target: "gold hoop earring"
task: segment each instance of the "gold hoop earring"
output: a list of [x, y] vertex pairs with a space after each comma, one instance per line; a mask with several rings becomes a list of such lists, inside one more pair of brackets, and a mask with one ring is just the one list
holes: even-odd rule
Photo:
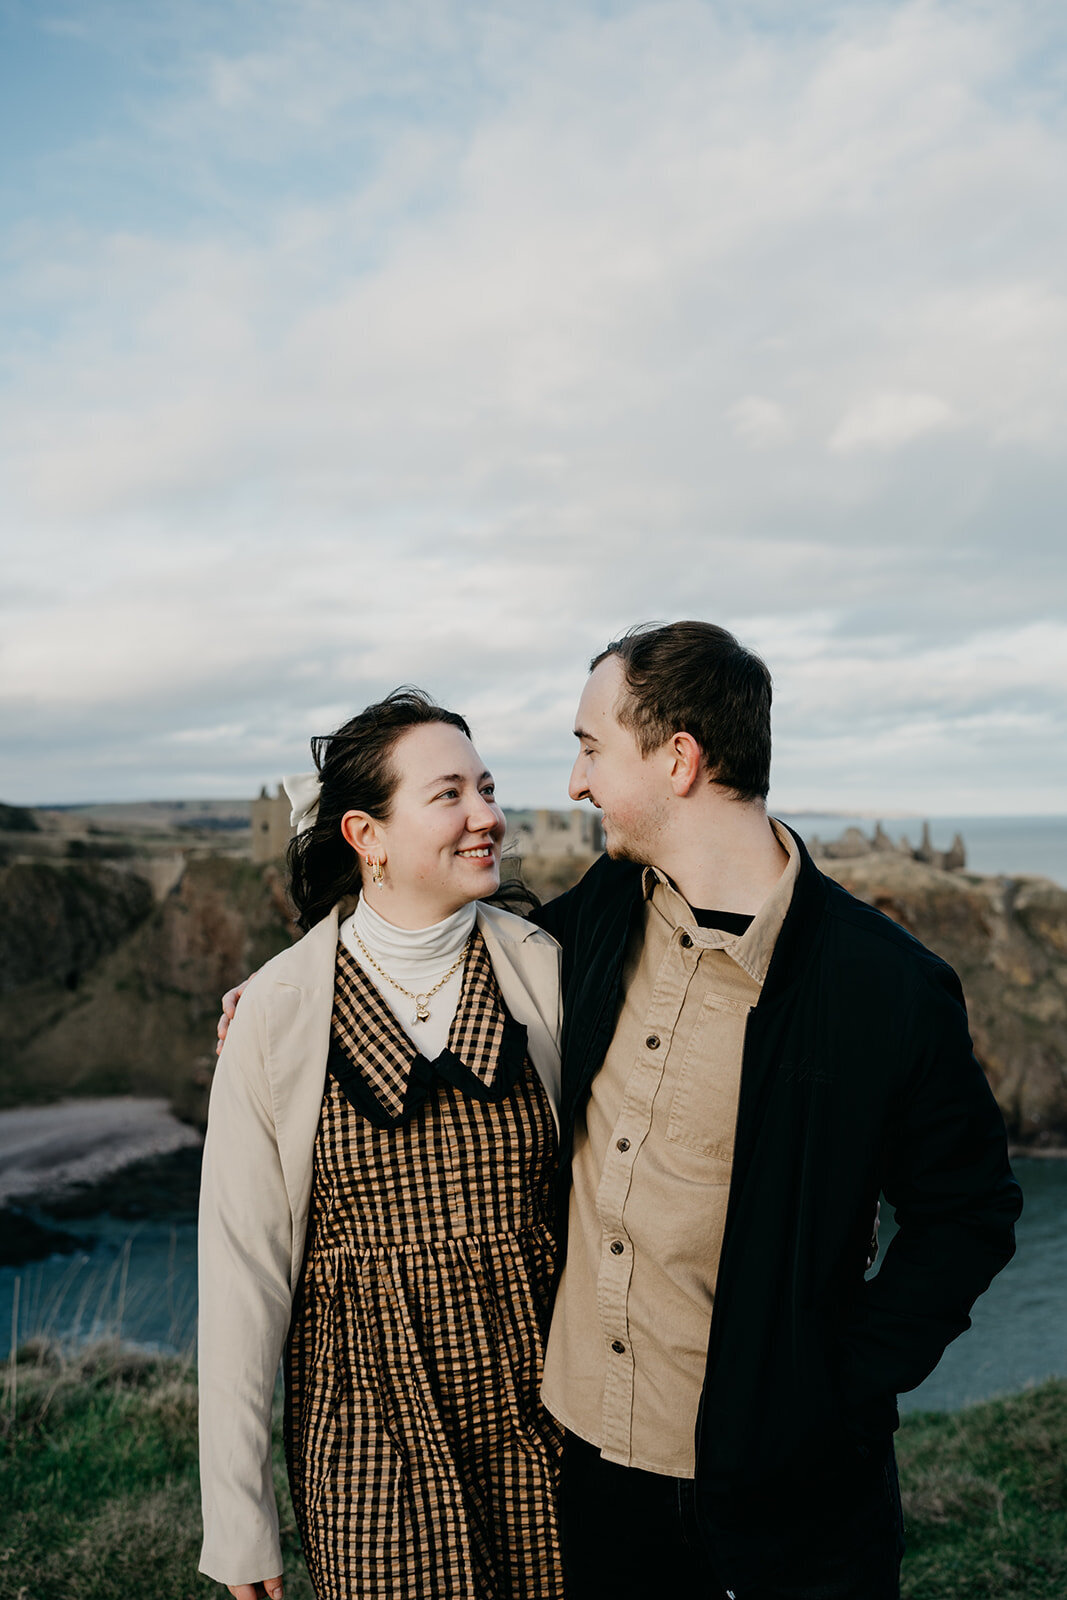
[[375, 886], [380, 889], [384, 887], [384, 870], [382, 861], [378, 857], [372, 864], [372, 880]]

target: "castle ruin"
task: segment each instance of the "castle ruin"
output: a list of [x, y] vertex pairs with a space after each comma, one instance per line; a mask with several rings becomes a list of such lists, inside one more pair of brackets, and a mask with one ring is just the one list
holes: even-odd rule
[[274, 796], [270, 795], [266, 784], [262, 787], [260, 795], [251, 801], [250, 810], [252, 860], [259, 865], [277, 861], [285, 856], [289, 840], [294, 832], [290, 824], [291, 803], [280, 783]]
[[929, 821], [924, 821], [920, 845], [914, 848], [905, 836], [896, 842], [888, 835], [879, 820], [870, 839], [858, 826], [849, 826], [838, 840], [826, 842], [813, 835], [806, 841], [813, 858], [829, 860], [850, 860], [877, 854], [893, 855], [922, 862], [944, 872], [960, 871], [966, 867], [966, 848], [961, 834], [957, 831], [948, 850], [940, 851], [933, 848]]

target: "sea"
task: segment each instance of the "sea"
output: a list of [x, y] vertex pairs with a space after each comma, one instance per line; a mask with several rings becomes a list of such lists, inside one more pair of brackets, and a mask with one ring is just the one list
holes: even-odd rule
[[[0, 1359], [6, 1359], [14, 1344], [41, 1335], [72, 1343], [110, 1336], [164, 1353], [192, 1353], [195, 1337], [196, 1305], [195, 1229], [191, 1222], [134, 1225], [103, 1215], [66, 1225], [81, 1236], [84, 1248], [24, 1266], [0, 1268]], [[953, 1410], [1002, 1393], [1014, 1392], [1052, 1376], [1067, 1377], [1067, 1157], [1020, 1158], [1014, 1165], [1025, 1198], [1016, 1256], [975, 1306], [971, 1329], [949, 1347], [937, 1369], [919, 1388], [901, 1397], [901, 1409]], [[930, 817], [933, 847], [946, 849], [957, 831], [965, 840], [968, 870], [992, 875], [1045, 877], [1067, 887], [1067, 817]], [[835, 839], [851, 824], [872, 832], [876, 818], [810, 813], [783, 816], [805, 838]], [[883, 826], [891, 836], [919, 843], [924, 819], [882, 817]], [[895, 1227], [891, 1212], [883, 1206], [882, 1258]]]

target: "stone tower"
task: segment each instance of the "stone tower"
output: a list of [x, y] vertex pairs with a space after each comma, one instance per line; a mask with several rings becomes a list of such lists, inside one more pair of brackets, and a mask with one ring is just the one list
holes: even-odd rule
[[265, 863], [282, 859], [285, 855], [293, 830], [290, 825], [290, 801], [279, 783], [276, 795], [271, 796], [265, 784], [259, 796], [251, 802], [252, 858], [255, 863]]

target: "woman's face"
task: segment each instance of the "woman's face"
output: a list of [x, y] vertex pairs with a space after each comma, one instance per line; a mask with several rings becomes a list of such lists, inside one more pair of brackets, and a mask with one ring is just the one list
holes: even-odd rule
[[470, 740], [459, 729], [443, 722], [412, 727], [400, 736], [390, 758], [399, 779], [388, 821], [372, 823], [370, 832], [354, 838], [366, 862], [381, 858], [385, 878], [381, 890], [371, 885], [369, 871], [364, 871], [364, 889], [371, 907], [399, 927], [416, 928], [437, 923], [471, 901], [489, 895], [500, 885], [499, 862], [506, 823], [496, 800], [493, 780]]

